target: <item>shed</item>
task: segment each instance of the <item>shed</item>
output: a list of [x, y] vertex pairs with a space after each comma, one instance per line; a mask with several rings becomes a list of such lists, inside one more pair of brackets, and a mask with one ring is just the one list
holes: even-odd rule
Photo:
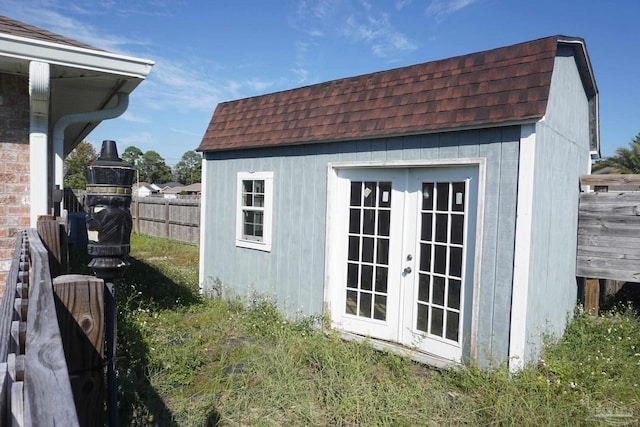
[[198, 151], [203, 152], [200, 282], [205, 294], [221, 283], [225, 294], [245, 295], [255, 292], [273, 298], [287, 315], [328, 314], [332, 327], [350, 338], [368, 337], [374, 345], [409, 354], [415, 359], [438, 365], [475, 361], [480, 365], [508, 362], [513, 371], [539, 356], [544, 336], [560, 337], [571, 317], [578, 297], [575, 277], [579, 176], [590, 171], [591, 158], [599, 154], [598, 93], [584, 40], [575, 37], [553, 36], [510, 46], [223, 103], [216, 108]]
[[152, 61], [115, 54], [4, 16], [0, 16], [0, 150], [2, 185], [0, 189], [0, 278], [3, 278], [9, 266], [15, 244], [16, 230], [26, 227], [35, 227], [39, 215], [59, 214], [63, 185], [63, 160], [101, 121], [121, 115], [128, 107], [129, 94], [145, 79], [153, 65]]

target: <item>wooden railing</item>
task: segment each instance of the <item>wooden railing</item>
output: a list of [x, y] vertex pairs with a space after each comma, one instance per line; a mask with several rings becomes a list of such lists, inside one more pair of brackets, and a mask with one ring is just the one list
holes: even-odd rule
[[5, 294], [0, 304], [0, 426], [79, 426], [72, 388], [56, 312], [56, 307], [49, 265], [49, 254], [35, 229], [21, 231], [16, 241], [13, 262], [7, 278]]

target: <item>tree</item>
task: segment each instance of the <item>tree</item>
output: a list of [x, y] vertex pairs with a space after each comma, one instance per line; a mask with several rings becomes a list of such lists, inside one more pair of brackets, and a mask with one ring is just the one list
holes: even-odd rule
[[72, 189], [86, 189], [85, 167], [97, 158], [97, 154], [93, 146], [88, 142], [82, 140], [64, 160], [64, 187]]
[[161, 157], [160, 154], [152, 150], [149, 150], [144, 153], [138, 163], [139, 179], [150, 183], [162, 183], [170, 181], [172, 176], [171, 169], [165, 162], [164, 158]]
[[201, 181], [202, 159], [201, 155], [192, 150], [193, 151], [188, 151], [183, 154], [180, 161], [176, 165], [174, 169], [174, 179], [182, 184], [189, 185]]
[[133, 146], [126, 147], [121, 156], [122, 160], [126, 162], [131, 164], [135, 168], [138, 164], [140, 160], [144, 153], [138, 148]]
[[616, 154], [606, 159], [594, 163], [592, 170], [595, 171], [602, 169], [606, 167], [611, 167], [615, 169], [617, 173], [626, 174], [640, 174], [640, 133], [638, 133], [633, 140], [629, 142], [629, 148], [620, 147], [616, 149]]

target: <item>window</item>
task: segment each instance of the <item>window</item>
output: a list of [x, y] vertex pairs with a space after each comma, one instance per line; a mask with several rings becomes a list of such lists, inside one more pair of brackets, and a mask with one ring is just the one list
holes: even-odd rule
[[273, 172], [238, 172], [238, 201], [236, 235], [236, 246], [267, 251], [271, 250], [272, 201], [273, 197]]

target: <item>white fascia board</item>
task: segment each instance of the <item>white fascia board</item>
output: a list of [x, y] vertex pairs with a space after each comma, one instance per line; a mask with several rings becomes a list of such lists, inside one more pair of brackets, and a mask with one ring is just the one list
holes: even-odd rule
[[528, 296], [531, 262], [531, 239], [533, 215], [533, 200], [535, 173], [535, 163], [536, 141], [535, 125], [522, 125], [521, 130], [518, 181], [518, 187], [516, 217], [515, 246], [512, 297], [509, 345], [509, 370], [513, 373], [522, 369], [525, 365], [526, 347], [527, 340]]
[[109, 52], [88, 49], [4, 34], [0, 34], [0, 55], [30, 61], [36, 61], [68, 67], [83, 69], [143, 79], [149, 74], [154, 63], [150, 60], [114, 54]]

